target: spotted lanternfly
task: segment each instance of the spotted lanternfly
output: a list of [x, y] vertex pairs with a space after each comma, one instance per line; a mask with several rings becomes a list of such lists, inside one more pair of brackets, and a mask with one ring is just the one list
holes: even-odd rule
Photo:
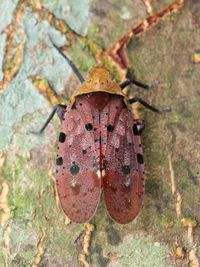
[[106, 207], [111, 218], [122, 225], [131, 222], [137, 215], [141, 208], [144, 191], [144, 166], [140, 132], [141, 121], [136, 119], [132, 113], [129, 105], [137, 101], [147, 108], [158, 113], [169, 111], [169, 108], [157, 109], [151, 106], [139, 98], [133, 98], [128, 100], [123, 92], [124, 88], [132, 83], [147, 89], [148, 86], [134, 80], [127, 80], [120, 85], [115, 82], [111, 77], [107, 69], [99, 66], [92, 68], [86, 81], [82, 76], [76, 67], [60, 49], [52, 43], [59, 53], [63, 55], [68, 62], [79, 79], [81, 83], [77, 90], [72, 94], [71, 102], [68, 106], [60, 105], [56, 106], [39, 133], [42, 133], [56, 112], [61, 120], [62, 124], [59, 139], [56, 163], [57, 167], [56, 172], [56, 182], [58, 194], [62, 208], [70, 220], [77, 223], [83, 223], [89, 220], [94, 214], [98, 206], [102, 190]]

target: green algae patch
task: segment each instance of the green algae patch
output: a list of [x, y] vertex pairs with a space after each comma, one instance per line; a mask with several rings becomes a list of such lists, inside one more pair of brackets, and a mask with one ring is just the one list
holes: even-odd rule
[[144, 267], [155, 267], [153, 266], [160, 267], [166, 266], [170, 267], [172, 266], [170, 262], [166, 260], [167, 258], [168, 250], [167, 246], [158, 242], [155, 242], [151, 237], [147, 236], [135, 236], [129, 235], [124, 238], [122, 243], [116, 248], [115, 249], [113, 253], [115, 254], [116, 259], [112, 261], [109, 265], [110, 267], [114, 266], [118, 267], [119, 266], [135, 267], [139, 266]]
[[18, 0], [15, 1], [11, 0], [1, 0], [0, 3], [1, 16], [0, 17], [0, 32], [1, 32], [11, 23], [14, 11], [17, 5], [18, 1]]
[[60, 19], [63, 19], [70, 27], [72, 29], [79, 34], [84, 35], [87, 33], [88, 26], [90, 17], [89, 16], [89, 9], [90, 5], [89, 4], [89, 0], [81, 0], [83, 1], [75, 0], [55, 0], [51, 1], [47, 0], [42, 0], [41, 2], [44, 6], [46, 8], [53, 12], [55, 16], [56, 16]]
[[[77, 42], [71, 47], [70, 54], [74, 63], [76, 64], [79, 69], [84, 71], [87, 74], [90, 69], [96, 64], [96, 61], [89, 50], [87, 45], [84, 39], [78, 38], [77, 37]], [[82, 51], [82, 53], [79, 52]]]
[[[43, 246], [52, 256], [52, 261], [58, 258], [61, 264], [67, 259], [76, 258], [76, 247], [73, 243], [80, 234], [82, 227], [78, 225], [71, 225], [67, 226], [64, 224], [65, 218], [64, 214], [61, 209], [56, 206], [56, 202], [54, 194], [54, 187], [53, 180], [49, 177], [49, 173], [47, 169], [43, 170], [43, 165], [35, 165], [35, 158], [27, 160], [27, 158], [20, 155], [8, 155], [3, 167], [1, 170], [0, 175], [4, 177], [9, 184], [8, 203], [11, 208], [11, 219], [12, 223], [10, 223], [11, 231], [9, 237], [13, 253], [13, 257], [10, 257], [9, 261], [12, 266], [28, 266], [33, 260], [41, 234], [41, 229], [46, 229], [46, 234]], [[1, 256], [5, 258], [4, 254]]]

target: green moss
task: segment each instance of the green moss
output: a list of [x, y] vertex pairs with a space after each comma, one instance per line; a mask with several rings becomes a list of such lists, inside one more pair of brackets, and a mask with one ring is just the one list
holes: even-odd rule
[[30, 264], [34, 256], [34, 254], [33, 250], [29, 249], [30, 250], [26, 250], [21, 253], [21, 255], [23, 258], [26, 265], [27, 266]]
[[183, 169], [185, 173], [184, 177], [186, 175], [187, 171], [186, 166], [187, 168], [187, 166], [186, 162], [180, 159], [177, 159], [173, 161], [173, 166], [176, 177], [179, 177], [180, 173], [182, 173], [181, 176], [183, 173]]
[[5, 262], [5, 254], [3, 249], [1, 246], [0, 253], [0, 265], [3, 266], [4, 266]]
[[22, 191], [18, 189], [18, 190], [15, 191], [15, 193], [9, 196], [11, 206], [13, 207], [13, 217], [20, 219], [27, 220], [25, 219], [30, 219], [36, 207], [35, 202], [35, 197], [32, 191], [31, 190], [24, 193], [22, 193]]
[[[157, 152], [155, 154], [154, 152], [151, 156], [151, 161], [154, 162], [155, 165], [161, 166], [165, 165], [166, 161], [166, 156], [165, 152], [159, 149], [155, 151]], [[159, 145], [157, 146], [155, 143], [155, 147], [160, 147], [159, 146]]]
[[187, 180], [183, 181], [182, 181], [180, 185], [181, 189], [184, 190], [188, 188], [189, 184]]
[[153, 238], [149, 236], [140, 236], [136, 235], [136, 236], [129, 235], [124, 238], [123, 243], [119, 246], [115, 250], [118, 256], [123, 255], [116, 260], [113, 262], [115, 262], [113, 266], [130, 266], [134, 267], [138, 266], [145, 267], [155, 267], [172, 266], [171, 262], [166, 262], [166, 258], [168, 251], [167, 247], [164, 245], [158, 242], [154, 242]]
[[99, 34], [101, 31], [101, 25], [91, 24], [89, 27], [89, 28], [87, 36], [87, 41], [90, 40], [94, 40], [97, 45], [98, 43], [98, 47], [99, 45], [102, 49], [106, 47], [105, 46], [104, 39]]
[[[96, 63], [95, 59], [94, 58], [88, 49], [87, 45], [86, 45], [84, 40], [80, 38], [78, 38], [77, 41], [77, 43], [72, 46], [71, 52], [71, 56], [73, 61], [77, 66], [80, 69], [87, 73]], [[80, 51], [82, 51], [81, 55], [80, 52]]]
[[83, 229], [80, 226], [76, 225], [72, 225], [65, 227], [63, 223], [61, 221], [60, 224], [54, 226], [52, 234], [49, 238], [49, 250], [51, 250], [57, 258], [60, 258], [60, 260], [65, 260], [67, 256], [72, 258], [76, 258], [77, 256], [77, 252], [76, 247], [74, 243], [77, 237], [79, 236]]

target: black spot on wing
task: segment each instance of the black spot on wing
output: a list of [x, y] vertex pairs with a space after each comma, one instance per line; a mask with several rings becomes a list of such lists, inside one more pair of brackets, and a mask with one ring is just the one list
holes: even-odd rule
[[62, 165], [63, 163], [63, 159], [64, 158], [60, 157], [56, 159], [56, 165]]
[[107, 131], [109, 132], [113, 132], [114, 128], [114, 126], [110, 124], [107, 126]]
[[122, 165], [122, 170], [123, 174], [127, 175], [130, 174], [130, 166], [126, 165], [124, 165], [123, 167]]
[[138, 153], [137, 154], [137, 160], [139, 164], [143, 164], [144, 163], [143, 156], [142, 154]]
[[64, 143], [66, 138], [66, 134], [62, 132], [60, 132], [59, 138], [59, 142]]
[[133, 127], [133, 134], [136, 135], [140, 135], [139, 131], [138, 130], [137, 126], [134, 122]]
[[78, 174], [80, 170], [80, 167], [75, 163], [74, 162], [70, 169], [71, 174], [74, 175]]
[[93, 129], [93, 125], [90, 123], [89, 123], [85, 125], [85, 127], [87, 131], [91, 131]]

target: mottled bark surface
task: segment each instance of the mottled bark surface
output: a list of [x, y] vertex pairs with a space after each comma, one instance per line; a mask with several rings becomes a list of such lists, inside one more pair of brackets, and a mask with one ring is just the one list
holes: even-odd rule
[[[129, 225], [120, 225], [113, 222], [108, 216], [102, 200], [90, 224], [78, 225], [69, 222], [59, 207], [54, 187], [55, 160], [58, 134], [60, 122], [56, 117], [42, 136], [35, 136], [29, 131], [39, 129], [56, 103], [67, 103], [78, 82], [67, 63], [52, 46], [49, 40], [49, 34], [57, 45], [64, 47], [84, 75], [98, 61], [108, 65], [108, 59], [102, 51], [115, 45], [118, 40], [147, 17], [170, 5], [173, 1], [166, 0], [158, 1], [127, 0], [123, 1], [114, 0], [110, 1], [46, 0], [28, 1], [1, 0], [0, 5], [0, 122], [0, 179], [1, 183], [0, 200], [1, 243], [0, 252], [0, 266], [47, 266], [51, 267], [68, 266], [129, 266], [134, 267], [199, 266], [200, 249], [199, 244], [200, 198], [199, 190], [200, 182], [200, 121], [200, 67], [199, 63], [200, 39], [200, 1], [186, 0], [178, 7], [178, 11], [166, 16], [152, 28], [131, 39], [126, 49], [128, 56], [130, 71], [140, 80], [149, 84], [159, 81], [159, 86], [148, 91], [131, 86], [126, 92], [131, 96], [138, 96], [157, 107], [170, 106], [173, 112], [159, 115], [146, 111], [142, 112], [146, 122], [146, 127], [142, 137], [146, 170], [146, 184], [144, 204], [139, 216]], [[121, 75], [120, 70], [113, 67], [110, 60], [110, 69], [118, 79]]]

